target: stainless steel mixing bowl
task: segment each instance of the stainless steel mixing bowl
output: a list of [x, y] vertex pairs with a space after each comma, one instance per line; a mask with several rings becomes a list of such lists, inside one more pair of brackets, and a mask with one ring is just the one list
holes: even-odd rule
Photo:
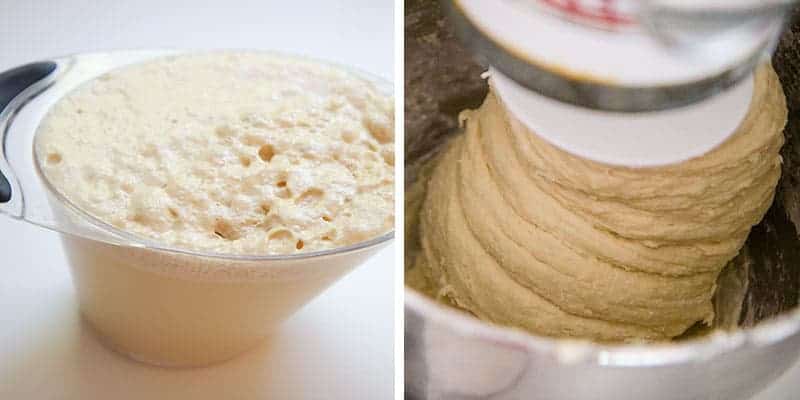
[[660, 400], [719, 399], [732, 400], [749, 398], [783, 373], [797, 359], [800, 352], [800, 312], [794, 311], [787, 315], [764, 322], [752, 328], [726, 333], [721, 332], [705, 338], [677, 344], [604, 346], [595, 344], [540, 337], [486, 323], [454, 310], [446, 309], [412, 290], [406, 289], [405, 362], [406, 393], [413, 399], [616, 399], [645, 399]]
[[[744, 265], [747, 284], [741, 304], [741, 311], [733, 315], [733, 323], [740, 328], [730, 331], [719, 331], [701, 338], [661, 345], [608, 345], [548, 338], [483, 322], [466, 313], [445, 307], [411, 289], [405, 290], [405, 386], [407, 398], [414, 399], [680, 399], [747, 399], [764, 388], [790, 367], [800, 356], [800, 310], [796, 309], [800, 292], [800, 245], [796, 225], [800, 220], [800, 136], [800, 44], [800, 20], [796, 11], [789, 28], [780, 42], [773, 63], [782, 81], [789, 105], [789, 122], [785, 131], [787, 142], [783, 149], [784, 169], [774, 204], [761, 224], [755, 227], [737, 261]], [[434, 0], [407, 0], [406, 5], [406, 184], [413, 182], [419, 161], [435, 152], [456, 127], [455, 116], [459, 110], [480, 104], [486, 89], [479, 76], [481, 69], [458, 44]]]

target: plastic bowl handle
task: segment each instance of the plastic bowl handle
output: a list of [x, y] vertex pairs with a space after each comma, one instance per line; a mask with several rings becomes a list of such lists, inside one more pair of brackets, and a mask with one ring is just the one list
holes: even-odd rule
[[[46, 77], [56, 69], [56, 63], [52, 62], [36, 62], [11, 69], [0, 74], [0, 115], [3, 115], [5, 110], [12, 100], [30, 86]], [[0, 169], [0, 203], [6, 203], [11, 200], [12, 190], [8, 177]], [[4, 136], [5, 132], [0, 132]]]

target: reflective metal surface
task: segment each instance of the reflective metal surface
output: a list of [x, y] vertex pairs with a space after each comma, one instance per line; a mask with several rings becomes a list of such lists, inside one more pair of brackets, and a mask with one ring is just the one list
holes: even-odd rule
[[607, 346], [539, 337], [515, 330], [493, 326], [454, 310], [446, 309], [410, 289], [406, 289], [405, 322], [405, 376], [407, 393], [415, 399], [492, 399], [593, 400], [597, 399], [634, 400], [644, 399], [663, 400], [717, 399], [736, 400], [750, 398], [787, 370], [800, 356], [800, 312], [795, 312], [746, 330], [717, 334], [701, 340], [675, 344]]
[[[640, 42], [641, 46], [619, 46], [623, 51], [618, 54], [595, 54], [596, 62], [604, 62], [603, 58], [627, 57], [631, 62], [615, 68], [612, 76], [587, 72], [586, 65], [531, 54], [519, 43], [529, 37], [535, 41], [536, 33], [525, 33], [521, 27], [515, 35], [503, 34], [480, 25], [468, 11], [470, 1], [442, 0], [441, 4], [452, 24], [455, 32], [468, 49], [478, 56], [482, 64], [496, 68], [522, 85], [543, 95], [566, 103], [593, 109], [622, 112], [655, 111], [687, 105], [712, 96], [730, 87], [751, 73], [754, 67], [770, 54], [781, 31], [785, 16], [794, 2], [790, 1], [759, 3], [746, 7], [724, 6], [720, 7], [680, 6], [668, 1], [604, 1], [613, 9], [617, 3], [633, 3], [632, 19], [642, 31], [630, 33], [628, 27], [610, 27], [615, 33], [580, 20], [552, 25], [566, 30], [563, 34], [565, 51], [581, 45], [583, 40], [567, 40], [576, 33], [584, 34], [593, 32], [603, 37], [600, 43], [615, 41], [625, 44]], [[679, 65], [712, 65], [690, 78], [659, 79], [657, 75], [635, 84], [621, 80], [634, 69], [657, 70], [661, 61], [672, 59]], [[530, 11], [517, 14], [548, 15], [542, 4], [549, 5], [570, 3], [579, 9], [583, 3], [593, 4], [597, 2], [505, 1], [519, 9]], [[671, 55], [660, 61], [649, 60], [643, 55], [646, 48], [658, 50], [659, 54]], [[539, 18], [528, 21], [519, 18], [507, 24], [537, 26]], [[553, 15], [552, 20], [564, 19], [564, 15]], [[649, 35], [651, 40], [642, 40], [643, 35]]]

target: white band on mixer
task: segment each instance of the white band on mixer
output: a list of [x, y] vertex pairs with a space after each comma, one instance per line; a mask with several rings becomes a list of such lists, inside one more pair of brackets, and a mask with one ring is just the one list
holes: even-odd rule
[[567, 104], [544, 96], [523, 87], [495, 69], [490, 69], [492, 87], [509, 111], [532, 131], [557, 147], [584, 158], [607, 164], [637, 167], [650, 167], [676, 163], [705, 154], [720, 144], [734, 132], [748, 112], [753, 90], [753, 76], [744, 79], [729, 90], [691, 105], [662, 111], [633, 113], [598, 111]]

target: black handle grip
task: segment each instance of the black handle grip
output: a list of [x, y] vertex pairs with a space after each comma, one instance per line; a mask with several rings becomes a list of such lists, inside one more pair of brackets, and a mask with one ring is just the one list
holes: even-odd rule
[[[37, 62], [17, 67], [0, 74], [0, 113], [5, 109], [14, 98], [27, 88], [44, 78], [54, 71], [57, 65], [53, 62]], [[8, 180], [0, 170], [0, 203], [5, 203], [10, 201], [12, 192], [11, 186]]]

